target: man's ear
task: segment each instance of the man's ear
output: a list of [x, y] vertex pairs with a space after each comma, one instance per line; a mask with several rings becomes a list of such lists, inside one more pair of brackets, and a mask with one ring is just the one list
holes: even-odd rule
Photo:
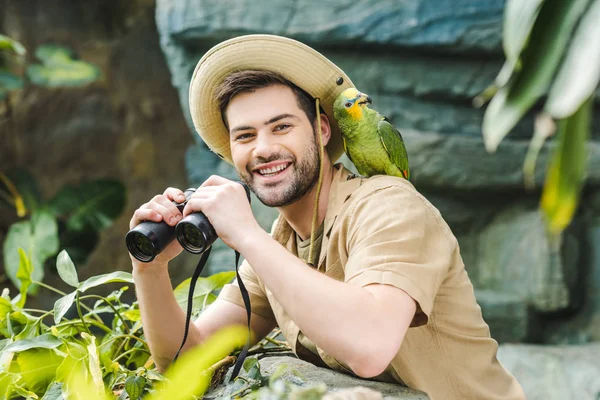
[[[320, 122], [321, 126], [322, 140], [323, 146], [327, 145], [331, 137], [331, 128], [330, 124], [329, 119], [325, 113], [321, 111], [320, 116], [320, 121], [316, 122]], [[318, 135], [318, 130], [317, 133]]]

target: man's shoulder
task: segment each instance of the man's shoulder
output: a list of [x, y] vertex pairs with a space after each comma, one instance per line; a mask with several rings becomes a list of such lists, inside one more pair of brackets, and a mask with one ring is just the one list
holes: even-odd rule
[[353, 202], [360, 202], [368, 199], [375, 202], [381, 201], [385, 202], [389, 201], [393, 202], [411, 199], [430, 205], [429, 201], [406, 179], [394, 176], [384, 175], [376, 175], [369, 177], [357, 177], [353, 179], [359, 179], [362, 181], [351, 196]]

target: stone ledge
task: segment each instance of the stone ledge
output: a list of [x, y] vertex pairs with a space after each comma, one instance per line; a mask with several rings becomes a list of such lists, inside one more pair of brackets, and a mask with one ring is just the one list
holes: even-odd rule
[[[362, 379], [324, 368], [321, 368], [302, 360], [287, 356], [276, 356], [259, 359], [261, 372], [265, 376], [269, 376], [282, 364], [287, 364], [291, 370], [295, 370], [301, 378], [301, 382], [296, 375], [287, 372], [283, 374], [282, 378], [287, 381], [294, 384], [308, 385], [320, 383], [326, 383], [329, 395], [345, 389], [350, 389], [358, 387], [370, 389], [380, 393], [385, 400], [426, 400], [430, 398], [424, 393], [420, 391], [407, 388], [397, 384], [380, 382]], [[344, 397], [330, 397], [334, 399], [341, 398], [349, 400], [372, 399], [378, 397], [360, 397], [360, 391], [358, 391], [354, 397], [349, 390]], [[218, 397], [222, 388], [218, 388], [205, 396], [206, 400], [214, 399]]]

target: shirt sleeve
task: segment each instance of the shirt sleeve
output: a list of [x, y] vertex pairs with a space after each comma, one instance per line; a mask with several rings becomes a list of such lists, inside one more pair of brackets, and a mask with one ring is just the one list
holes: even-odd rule
[[[249, 264], [245, 259], [238, 269], [241, 278], [249, 294], [252, 312], [267, 319], [275, 321], [274, 315], [265, 293], [260, 284], [258, 278]], [[225, 285], [219, 294], [218, 298], [238, 305], [243, 308], [245, 307], [240, 288], [237, 282], [237, 277], [229, 284]]]
[[438, 211], [425, 199], [412, 188], [397, 184], [377, 189], [356, 202], [353, 210], [350, 209], [347, 235], [348, 259], [345, 269], [345, 282], [361, 286], [372, 284], [386, 284], [402, 289], [417, 302], [417, 311], [410, 326], [418, 326], [426, 324], [431, 313], [437, 292], [451, 264], [456, 241]]

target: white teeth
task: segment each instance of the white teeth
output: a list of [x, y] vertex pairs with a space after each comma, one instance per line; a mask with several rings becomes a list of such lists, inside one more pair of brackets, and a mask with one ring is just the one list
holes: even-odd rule
[[283, 169], [287, 168], [287, 164], [283, 164], [275, 167], [263, 169], [259, 169], [259, 173], [262, 175], [273, 174], [280, 171], [285, 170]]

